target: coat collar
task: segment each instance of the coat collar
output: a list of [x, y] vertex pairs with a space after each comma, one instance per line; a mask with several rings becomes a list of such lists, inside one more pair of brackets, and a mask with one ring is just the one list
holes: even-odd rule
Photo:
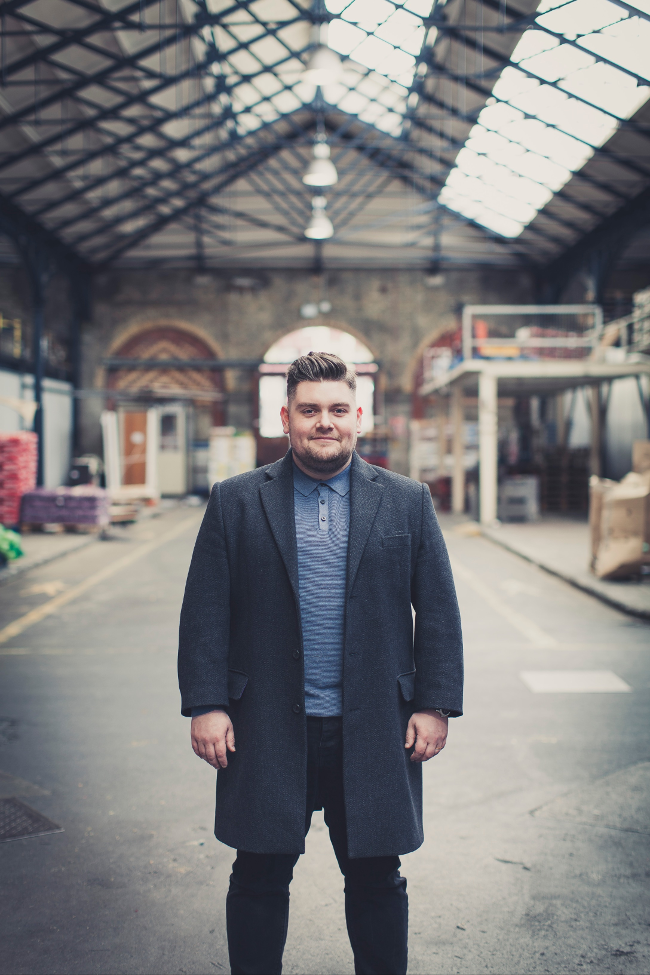
[[272, 533], [286, 568], [297, 604], [299, 603], [298, 564], [293, 495], [293, 462], [290, 448], [285, 456], [278, 461], [270, 465], [266, 472], [268, 480], [261, 485], [260, 492], [262, 502]]
[[384, 487], [378, 479], [378, 471], [363, 461], [355, 451], [352, 458], [351, 473], [351, 492], [350, 529], [348, 549], [347, 593], [351, 593], [361, 559], [369, 537], [372, 526], [383, 498]]
[[[298, 566], [293, 495], [293, 460], [290, 448], [285, 456], [266, 469], [267, 480], [260, 488], [262, 502], [275, 540], [284, 562], [297, 603], [299, 599]], [[359, 457], [355, 450], [352, 457], [350, 480], [350, 496], [351, 502], [348, 550], [348, 595], [351, 590], [376, 516], [383, 497], [384, 488], [378, 479], [378, 472]]]

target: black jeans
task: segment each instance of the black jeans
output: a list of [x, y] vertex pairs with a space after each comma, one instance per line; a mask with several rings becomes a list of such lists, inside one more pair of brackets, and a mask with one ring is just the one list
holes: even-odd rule
[[[347, 854], [346, 824], [343, 791], [341, 718], [308, 718], [308, 773], [305, 835], [309, 830], [312, 812], [322, 808], [338, 864], [345, 878], [345, 915], [357, 975], [405, 975], [407, 966], [408, 905], [405, 880], [399, 873], [400, 861], [397, 856], [350, 859]], [[256, 854], [239, 850], [233, 866], [226, 906], [228, 943], [232, 975], [280, 975], [287, 932], [289, 913], [289, 887], [299, 854]]]

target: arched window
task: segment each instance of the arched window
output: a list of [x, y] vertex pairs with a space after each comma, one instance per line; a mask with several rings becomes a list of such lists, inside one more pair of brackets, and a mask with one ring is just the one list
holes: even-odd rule
[[376, 364], [371, 350], [353, 335], [340, 329], [328, 326], [315, 325], [304, 327], [288, 333], [271, 346], [264, 357], [264, 362], [260, 369], [259, 396], [259, 435], [265, 438], [277, 438], [283, 435], [279, 409], [286, 403], [286, 367], [297, 358], [311, 351], [336, 353], [357, 371], [357, 403], [363, 410], [362, 436], [372, 432], [374, 425], [374, 400]]

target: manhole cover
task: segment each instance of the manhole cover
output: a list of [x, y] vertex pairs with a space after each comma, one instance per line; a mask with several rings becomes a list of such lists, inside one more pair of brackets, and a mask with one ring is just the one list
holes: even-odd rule
[[59, 826], [16, 798], [0, 799], [0, 842], [32, 836], [36, 836], [51, 833], [62, 832], [63, 828]]

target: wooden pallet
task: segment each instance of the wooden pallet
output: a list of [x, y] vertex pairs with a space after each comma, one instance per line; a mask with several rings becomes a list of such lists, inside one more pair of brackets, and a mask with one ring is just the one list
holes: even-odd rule
[[69, 523], [21, 523], [20, 528], [21, 533], [39, 532], [51, 534], [66, 532], [70, 533], [87, 534], [99, 533], [107, 526], [103, 525], [80, 523], [82, 524]]

